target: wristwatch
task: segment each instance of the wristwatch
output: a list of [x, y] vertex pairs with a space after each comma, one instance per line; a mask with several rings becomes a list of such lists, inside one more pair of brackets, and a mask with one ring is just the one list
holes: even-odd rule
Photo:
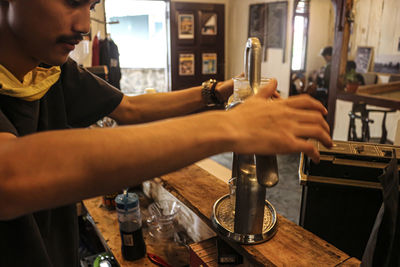
[[217, 106], [222, 104], [224, 104], [220, 102], [216, 96], [216, 93], [215, 89], [218, 82], [214, 79], [210, 79], [202, 83], [202, 89], [201, 93], [204, 101], [207, 107], [212, 107]]

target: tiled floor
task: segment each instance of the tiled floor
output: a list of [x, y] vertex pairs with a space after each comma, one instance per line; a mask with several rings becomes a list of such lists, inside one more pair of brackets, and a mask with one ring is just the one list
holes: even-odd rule
[[[280, 155], [277, 157], [278, 161], [279, 183], [274, 187], [267, 190], [267, 198], [276, 209], [278, 213], [284, 216], [295, 223], [299, 223], [299, 216], [301, 200], [301, 186], [299, 185], [298, 170], [300, 155], [298, 154], [292, 154], [288, 155]], [[225, 153], [210, 157], [214, 160], [226, 167], [231, 169], [232, 163], [232, 153]]]

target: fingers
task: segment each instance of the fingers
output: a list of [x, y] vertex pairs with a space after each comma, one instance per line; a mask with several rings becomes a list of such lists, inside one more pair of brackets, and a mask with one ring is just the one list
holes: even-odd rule
[[[268, 140], [268, 147], [264, 147], [260, 143], [252, 153], [257, 150], [261, 153], [271, 154], [282, 153], [303, 152], [311, 158], [315, 162], [319, 162], [319, 153], [312, 143], [307, 142], [308, 137], [318, 140], [327, 147], [331, 147], [332, 143], [329, 126], [323, 117], [327, 112], [326, 108], [318, 101], [306, 95], [291, 97], [287, 99], [277, 99], [273, 101], [264, 101], [268, 99], [279, 97], [276, 90], [277, 84], [276, 79], [271, 79], [265, 86], [261, 87], [256, 95], [246, 100], [246, 103], [240, 106], [236, 111], [245, 113], [252, 120], [245, 120], [242, 125], [251, 125], [247, 128], [255, 129], [254, 128], [260, 127], [260, 131], [255, 132], [266, 135], [258, 140]], [[247, 145], [244, 151], [249, 152], [246, 148], [251, 150]]]
[[[277, 81], [275, 80], [277, 79], [271, 78], [269, 82], [264, 86], [259, 88], [259, 90], [256, 96], [265, 98], [269, 98], [273, 96], [276, 96]], [[279, 97], [279, 94], [278, 95]]]
[[281, 99], [281, 96], [280, 95], [276, 90], [272, 96], [273, 99]]
[[323, 115], [327, 115], [327, 111], [325, 107], [318, 101], [311, 97], [307, 95], [300, 95], [298, 96], [294, 96], [289, 98], [285, 100], [286, 104], [291, 107], [301, 109], [312, 109], [317, 110], [323, 114]]
[[315, 163], [319, 163], [320, 159], [320, 155], [318, 149], [311, 143], [305, 140], [299, 140], [296, 145], [296, 150], [304, 153], [309, 157], [310, 157], [313, 162]]
[[329, 133], [330, 132], [330, 128], [328, 124], [321, 114], [320, 112], [307, 110], [295, 109], [296, 110], [291, 110], [291, 112], [290, 116], [295, 120], [300, 123], [308, 123], [317, 124], [323, 127], [324, 130]]
[[330, 128], [328, 124], [323, 117], [320, 112], [311, 110], [293, 109], [289, 109], [287, 112], [288, 119], [293, 122], [288, 127], [294, 136], [302, 138], [312, 138], [316, 139], [320, 141], [327, 147], [331, 147], [333, 143], [330, 136]]
[[326, 115], [327, 111], [325, 107], [318, 101], [310, 97], [294, 97], [287, 100], [286, 104], [296, 110], [291, 110], [290, 117], [295, 120], [298, 124], [295, 131], [295, 135], [299, 137], [308, 138], [314, 138], [320, 141], [327, 147], [331, 147], [333, 144], [332, 140], [330, 136], [330, 127], [321, 114]]
[[319, 140], [323, 145], [327, 147], [331, 147], [333, 143], [328, 131], [324, 130], [323, 128], [316, 124], [301, 124], [296, 127], [295, 127], [294, 131], [296, 136], [302, 138], [311, 138]]

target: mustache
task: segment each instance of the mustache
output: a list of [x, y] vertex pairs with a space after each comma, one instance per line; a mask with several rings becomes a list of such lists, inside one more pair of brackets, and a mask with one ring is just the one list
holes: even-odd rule
[[74, 35], [64, 35], [57, 38], [57, 43], [70, 43], [79, 42], [83, 40], [83, 35], [81, 34], [76, 34]]

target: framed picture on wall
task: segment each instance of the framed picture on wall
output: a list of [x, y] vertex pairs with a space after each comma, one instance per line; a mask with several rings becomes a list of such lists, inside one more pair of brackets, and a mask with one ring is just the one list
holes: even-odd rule
[[251, 4], [249, 10], [249, 20], [248, 37], [257, 37], [260, 41], [261, 45], [265, 44], [264, 43], [264, 39], [266, 31], [266, 18], [265, 20], [266, 5], [264, 4]]
[[286, 42], [286, 32], [287, 12], [288, 2], [274, 2], [267, 4], [267, 35], [266, 33], [267, 39], [267, 48], [285, 48]]
[[380, 54], [375, 57], [374, 62], [374, 72], [385, 73], [400, 74], [400, 55], [392, 54]]
[[195, 15], [187, 13], [189, 14], [178, 14], [178, 38], [181, 39], [194, 39], [195, 26], [194, 23], [194, 16]]
[[217, 74], [217, 53], [202, 53], [202, 74], [205, 75]]
[[218, 31], [217, 22], [217, 15], [216, 13], [212, 13], [206, 12], [208, 13], [201, 13], [201, 34], [204, 35], [217, 35], [217, 29]]
[[365, 73], [369, 71], [372, 59], [373, 47], [367, 47], [359, 46], [357, 48], [355, 60], [356, 66], [356, 71], [360, 73]]
[[183, 54], [179, 54], [179, 75], [182, 76], [193, 76], [195, 73], [195, 55], [192, 53], [187, 53]]

